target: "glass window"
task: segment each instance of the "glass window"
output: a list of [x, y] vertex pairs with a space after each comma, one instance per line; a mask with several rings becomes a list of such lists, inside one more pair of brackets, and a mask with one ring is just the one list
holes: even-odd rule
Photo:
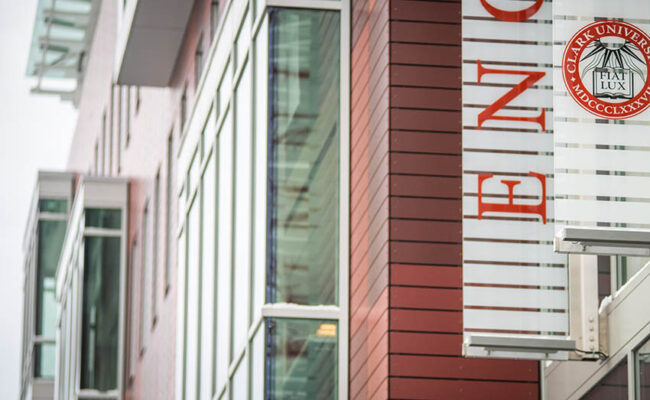
[[628, 400], [627, 368], [627, 358], [626, 358], [621, 362], [590, 390], [586, 395], [582, 397], [582, 400]]
[[83, 300], [81, 354], [81, 389], [87, 389], [108, 390], [117, 388], [118, 357], [119, 315], [120, 281], [120, 237], [100, 237], [86, 236], [85, 240], [84, 253]]
[[232, 120], [229, 113], [218, 137], [218, 147], [219, 151], [218, 160], [218, 209], [217, 268], [217, 320], [216, 355], [216, 390], [219, 391], [226, 384], [228, 376], [228, 368], [230, 361], [229, 341], [230, 327], [230, 299], [232, 256], [232, 218], [233, 153]]
[[638, 394], [638, 399], [650, 399], [650, 340], [647, 340], [643, 346], [637, 350], [636, 357], [636, 367]]
[[339, 147], [340, 60], [339, 12], [287, 9], [275, 9], [271, 11], [270, 42], [271, 88], [269, 178], [270, 211], [269, 216], [270, 258], [267, 301], [310, 305], [338, 303]]
[[245, 345], [247, 339], [249, 290], [250, 286], [251, 248], [252, 161], [251, 102], [251, 76], [250, 69], [248, 64], [236, 89], [236, 100], [235, 169], [235, 217], [234, 226], [235, 238], [233, 270], [234, 275], [233, 300], [233, 357], [239, 354]]
[[121, 229], [121, 209], [105, 209], [87, 208], [85, 211], [85, 226], [88, 227], [112, 229]]
[[54, 338], [56, 330], [56, 318], [57, 310], [55, 292], [55, 278], [66, 229], [66, 221], [42, 220], [37, 223], [38, 226], [37, 280], [36, 309], [37, 317], [35, 323], [35, 335], [42, 336], [48, 338]]
[[254, 113], [255, 117], [254, 122], [255, 131], [254, 142], [254, 189], [254, 236], [253, 283], [251, 300], [252, 314], [252, 323], [258, 320], [264, 303], [266, 262], [267, 226], [266, 222], [267, 194], [267, 136], [268, 96], [264, 95], [268, 92], [268, 25], [266, 19], [262, 24], [255, 42], [254, 50]]
[[37, 343], [34, 350], [35, 354], [34, 358], [35, 364], [35, 377], [53, 379], [55, 370], [55, 343]]
[[263, 381], [264, 373], [264, 330], [259, 328], [252, 341], [250, 357], [250, 371], [251, 375], [250, 380], [250, 399], [255, 400], [263, 400], [264, 396], [264, 385]]
[[148, 285], [151, 271], [151, 236], [150, 221], [151, 217], [148, 203], [144, 209], [143, 213], [142, 228], [142, 258], [141, 267], [139, 273], [140, 282], [139, 295], [140, 299], [139, 306], [139, 350], [141, 353], [145, 351], [147, 345], [149, 329], [148, 331], [149, 309], [150, 293]]
[[181, 134], [186, 122], [187, 116], [187, 87], [185, 87], [182, 94], [181, 99], [180, 106]]
[[219, 1], [215, 0], [211, 0], [210, 15], [210, 26], [211, 30], [210, 30], [212, 40], [214, 37], [218, 26], [219, 10]]
[[125, 94], [126, 101], [124, 102], [125, 106], [125, 110], [123, 114], [124, 118], [125, 126], [126, 142], [127, 146], [130, 140], [131, 114], [131, 86], [123, 86]]
[[267, 329], [267, 348], [265, 398], [271, 400], [281, 400], [285, 399], [300, 400], [324, 400], [337, 399], [338, 393], [337, 384], [338, 376], [337, 323], [333, 321], [286, 319], [268, 319], [266, 323]]
[[226, 107], [230, 98], [232, 90], [232, 70], [231, 63], [227, 62], [221, 81], [218, 88], [218, 110], [220, 114], [225, 112]]
[[617, 268], [617, 289], [619, 289], [628, 281], [638, 272], [650, 261], [650, 257], [640, 257], [620, 256], [616, 256]]
[[199, 397], [201, 399], [212, 399], [213, 375], [212, 369], [214, 354], [212, 350], [213, 343], [214, 321], [215, 270], [215, 253], [216, 241], [215, 237], [216, 227], [216, 178], [215, 157], [212, 152], [208, 161], [202, 181], [202, 208], [203, 212], [202, 219], [203, 228], [202, 233], [202, 245], [201, 250], [202, 254], [200, 284], [201, 285], [200, 354], [201, 359], [200, 378], [201, 383]]
[[248, 13], [247, 11], [242, 19], [242, 23], [239, 31], [235, 41], [235, 58], [237, 67], [241, 66], [246, 56], [246, 53], [249, 45], [250, 39], [250, 29], [248, 25]]
[[160, 169], [158, 169], [154, 181], [153, 214], [152, 218], [153, 222], [152, 237], [152, 267], [151, 300], [151, 318], [152, 326], [156, 322], [158, 314], [157, 309], [158, 288], [159, 260], [159, 236], [160, 202]]
[[194, 87], [196, 88], [201, 77], [204, 62], [203, 58], [203, 36], [201, 36], [198, 41], [195, 53], [195, 68]]
[[166, 294], [170, 286], [171, 276], [171, 267], [172, 263], [171, 256], [171, 248], [170, 244], [173, 236], [173, 231], [175, 226], [171, 219], [172, 215], [171, 211], [173, 198], [173, 163], [174, 159], [173, 148], [173, 129], [168, 136], [167, 144], [166, 177], [166, 188], [165, 221], [166, 226], [165, 237], [165, 285], [164, 289]]
[[247, 369], [247, 364], [244, 359], [237, 367], [235, 371], [231, 382], [230, 399], [233, 400], [237, 400], [244, 399], [248, 398], [247, 393], [247, 375], [246, 377]]
[[200, 209], [198, 201], [194, 201], [188, 213], [187, 224], [187, 253], [185, 303], [185, 313], [186, 317], [185, 334], [185, 398], [189, 399], [193, 399], [197, 397], [197, 385], [199, 348], [198, 344], [199, 304], [199, 298], [200, 294], [199, 281], [200, 217]]
[[[138, 265], [141, 260], [139, 258], [139, 244], [135, 238], [131, 247], [130, 261], [129, 282], [128, 280], [130, 301], [129, 310], [129, 330], [134, 333], [137, 325], [137, 317], [136, 288], [136, 271], [139, 270]], [[138, 352], [138, 343], [132, 335], [129, 341], [128, 377], [131, 378], [135, 375], [135, 368]]]
[[67, 213], [67, 199], [39, 199], [39, 212], [56, 213], [63, 213], [63, 214]]

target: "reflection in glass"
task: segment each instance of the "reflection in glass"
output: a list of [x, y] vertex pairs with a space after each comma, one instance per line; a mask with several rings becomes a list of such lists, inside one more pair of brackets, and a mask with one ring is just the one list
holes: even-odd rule
[[53, 379], [55, 370], [55, 343], [36, 343], [34, 350], [35, 354], [34, 359], [34, 377], [43, 378]]
[[330, 400], [337, 399], [338, 394], [337, 349], [337, 325], [336, 321], [285, 319], [268, 319], [266, 324], [267, 330], [266, 352], [267, 356], [266, 365], [266, 375], [265, 398], [269, 400]]
[[54, 338], [56, 330], [56, 316], [55, 277], [66, 229], [66, 222], [61, 220], [42, 220], [38, 222], [38, 239], [37, 292], [36, 304], [37, 308], [36, 329], [35, 334], [49, 338]]
[[99, 209], [87, 208], [85, 211], [85, 226], [88, 227], [115, 229], [121, 229], [121, 209]]
[[64, 214], [67, 213], [67, 199], [39, 199], [39, 211], [49, 213], [60, 213]]
[[271, 67], [270, 88], [270, 159], [269, 243], [270, 247], [267, 301], [312, 305], [337, 303], [338, 275], [339, 165], [340, 64], [339, 13], [332, 11], [276, 9], [271, 11], [270, 44], [270, 63]]
[[117, 388], [119, 303], [120, 287], [120, 237], [97, 237], [85, 236], [84, 257], [83, 298], [81, 357], [81, 389], [87, 389], [108, 390]]
[[628, 400], [627, 368], [627, 358], [623, 358], [625, 359], [620, 363], [589, 391], [586, 395], [582, 397], [582, 400]]
[[650, 339], [637, 351], [636, 357], [637, 363], [637, 374], [639, 393], [639, 399], [644, 400], [650, 399]]
[[650, 261], [650, 257], [642, 257], [620, 256], [616, 256], [617, 268], [617, 289], [619, 289], [628, 281]]

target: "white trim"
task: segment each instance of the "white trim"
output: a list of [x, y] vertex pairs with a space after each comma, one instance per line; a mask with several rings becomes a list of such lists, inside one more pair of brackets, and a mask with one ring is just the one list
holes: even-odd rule
[[340, 164], [339, 178], [340, 184], [340, 208], [339, 213], [340, 217], [339, 230], [339, 302], [340, 312], [338, 336], [338, 371], [339, 375], [338, 380], [339, 399], [346, 399], [349, 395], [349, 330], [350, 308], [349, 302], [350, 250], [350, 119], [351, 111], [350, 107], [351, 85], [350, 70], [351, 58], [351, 0], [341, 0], [340, 23], [340, 49], [341, 53], [340, 60], [341, 69], [340, 76], [340, 91], [341, 95], [340, 108], [340, 146], [339, 150]]
[[86, 227], [83, 231], [83, 236], [91, 236], [114, 237], [121, 237], [124, 233], [124, 229], [97, 228], [95, 227]]
[[265, 318], [292, 318], [309, 319], [338, 320], [341, 316], [341, 311], [339, 307], [330, 305], [316, 306], [309, 306], [285, 303], [276, 303], [274, 304], [265, 304], [262, 308], [262, 316]]
[[339, 1], [335, 0], [313, 0], [309, 1], [299, 0], [267, 0], [266, 3], [267, 7], [288, 8], [299, 8], [321, 10], [343, 10], [348, 2], [348, 0], [343, 0]]

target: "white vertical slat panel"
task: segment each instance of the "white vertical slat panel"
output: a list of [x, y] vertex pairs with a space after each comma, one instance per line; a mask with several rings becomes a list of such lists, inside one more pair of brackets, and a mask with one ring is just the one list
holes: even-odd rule
[[[538, 12], [524, 23], [499, 21], [486, 11], [480, 1], [462, 3], [463, 21], [463, 133], [463, 253], [464, 305], [464, 327], [469, 332], [527, 332], [532, 336], [549, 332], [568, 334], [568, 305], [567, 288], [566, 256], [554, 253], [552, 244], [554, 233], [554, 152], [553, 124], [554, 118], [552, 25], [548, 23], [552, 16], [552, 2], [545, 1]], [[478, 115], [528, 77], [523, 74], [484, 74], [479, 84], [477, 73], [478, 59], [486, 68], [543, 72], [544, 76], [509, 102], [506, 108], [495, 113], [500, 116], [537, 117], [545, 109], [545, 126], [529, 121], [488, 120], [478, 129]], [[511, 212], [487, 212], [478, 220], [478, 173], [494, 173], [493, 177], [482, 183], [483, 202], [508, 204], [508, 188], [501, 180], [521, 181], [514, 187], [512, 204], [536, 205], [542, 203], [542, 182], [529, 174], [530, 170], [544, 175], [546, 192], [545, 204], [546, 222], [540, 215]], [[489, 4], [504, 10], [516, 11], [532, 6], [535, 1], [495, 0]], [[508, 311], [494, 308], [557, 309], [564, 312]]]

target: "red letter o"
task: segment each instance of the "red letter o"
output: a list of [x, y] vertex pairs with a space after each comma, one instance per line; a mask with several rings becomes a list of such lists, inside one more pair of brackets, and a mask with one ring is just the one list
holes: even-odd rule
[[536, 0], [535, 4], [523, 10], [517, 11], [505, 11], [497, 8], [491, 5], [485, 0], [480, 0], [484, 8], [492, 15], [496, 18], [503, 21], [512, 22], [519, 22], [524, 21], [528, 19], [538, 12], [542, 5], [544, 0]]

